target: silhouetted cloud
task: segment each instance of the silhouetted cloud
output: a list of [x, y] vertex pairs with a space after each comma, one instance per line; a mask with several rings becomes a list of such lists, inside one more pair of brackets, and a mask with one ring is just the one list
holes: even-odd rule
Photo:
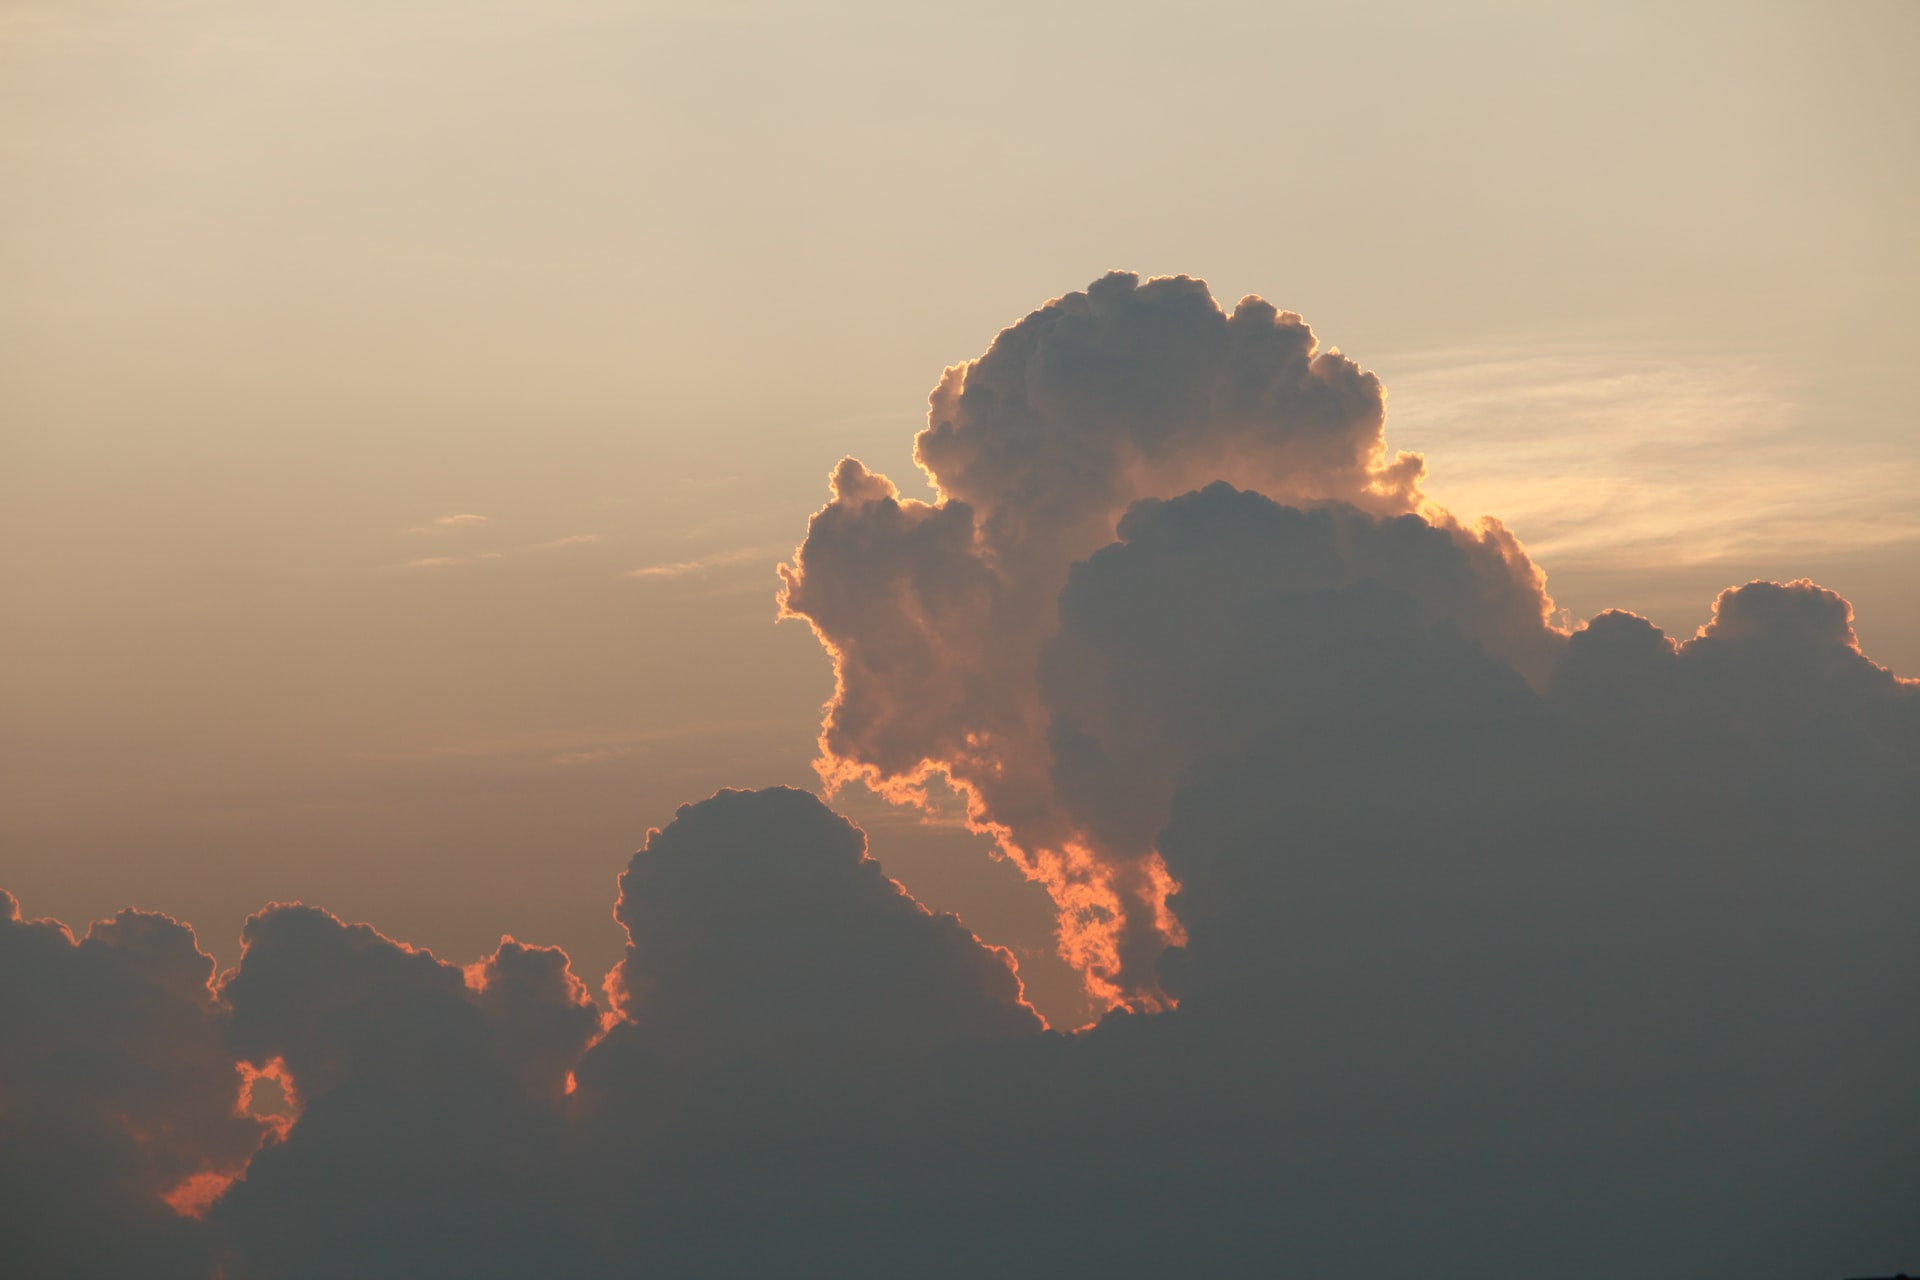
[[624, 959], [608, 979], [628, 1035], [697, 1070], [745, 1059], [790, 1070], [868, 1072], [908, 1067], [958, 1041], [1035, 1034], [1044, 1024], [1023, 1000], [1011, 953], [984, 947], [954, 916], [929, 913], [867, 856], [865, 834], [807, 792], [776, 789], [758, 792], [724, 791], [698, 805], [683, 806], [667, 829], [652, 833], [623, 876], [616, 915], [631, 939]]
[[[980, 943], [954, 916], [929, 913], [867, 857], [865, 835], [808, 793], [779, 788], [757, 792], [726, 791], [680, 812], [631, 860], [616, 913], [632, 942], [607, 984], [622, 1018], [582, 1060], [568, 1108], [577, 1142], [574, 1176], [612, 1256], [671, 1274], [860, 1273], [891, 1259], [908, 1265], [928, 1247], [883, 1206], [920, 1193], [916, 1170], [928, 1157], [913, 1138], [953, 1064], [1039, 1041], [1045, 1024], [1023, 1001], [1011, 954]], [[991, 1179], [992, 1171], [965, 1167], [952, 1175]]]
[[198, 950], [191, 929], [165, 916], [130, 910], [96, 923], [79, 942], [57, 921], [22, 919], [16, 899], [0, 889], [0, 1187], [0, 1271], [19, 1276], [90, 1275], [206, 1276], [214, 1265], [213, 1238], [193, 1219], [247, 1164], [269, 1127], [237, 1111], [241, 1076], [222, 1039], [229, 1015], [211, 988], [215, 962]]
[[1050, 712], [1039, 692], [1039, 654], [1058, 626], [1057, 601], [1071, 566], [1111, 541], [1130, 506], [1224, 480], [1294, 504], [1341, 503], [1382, 517], [1424, 513], [1433, 527], [1510, 581], [1487, 588], [1523, 606], [1502, 622], [1505, 655], [1538, 682], [1552, 654], [1543, 581], [1512, 537], [1492, 522], [1471, 530], [1420, 503], [1421, 458], [1386, 452], [1383, 392], [1376, 378], [1336, 351], [1322, 351], [1302, 318], [1251, 296], [1225, 315], [1199, 280], [1113, 274], [1045, 306], [998, 336], [985, 356], [947, 371], [932, 396], [928, 428], [916, 438], [916, 458], [941, 496], [935, 505], [899, 500], [893, 483], [848, 458], [833, 473], [833, 501], [816, 515], [784, 578], [783, 609], [808, 620], [834, 658], [837, 686], [823, 725], [821, 775], [831, 789], [855, 778], [896, 799], [913, 802], [936, 771], [967, 793], [974, 820], [1056, 897], [1065, 947], [1096, 994], [1148, 1009], [1160, 1005], [1149, 960], [1165, 936], [1165, 877], [1150, 852], [1112, 847], [1063, 806], [1051, 783]]
[[283, 1065], [301, 1110], [285, 1141], [259, 1154], [213, 1217], [247, 1265], [264, 1275], [291, 1276], [572, 1273], [569, 1261], [584, 1250], [554, 1175], [564, 1166], [564, 1134], [559, 1108], [572, 1064], [599, 1028], [599, 1015], [560, 952], [504, 941], [494, 955], [465, 970], [309, 906], [274, 906], [247, 921], [241, 965], [220, 986], [232, 1014], [227, 1038], [234, 1054], [254, 1066]]
[[[787, 579], [785, 600], [832, 648], [839, 682], [822, 735], [827, 779], [863, 778], [907, 800], [933, 769], [970, 789], [975, 815], [1056, 892], [1066, 952], [1116, 1005], [1096, 1026], [1063, 1035], [1025, 1004], [1012, 956], [919, 904], [869, 855], [863, 833], [804, 791], [721, 791], [650, 833], [621, 878], [616, 914], [630, 941], [599, 1009], [561, 951], [512, 942], [464, 968], [308, 906], [272, 906], [247, 921], [241, 964], [218, 981], [184, 925], [130, 911], [76, 941], [56, 923], [0, 920], [0, 1141], [4, 1258], [24, 1271], [256, 1276], [1356, 1274], [1799, 1277], [1913, 1269], [1920, 1198], [1920, 930], [1920, 691], [1861, 653], [1846, 600], [1807, 581], [1731, 587], [1683, 643], [1625, 612], [1555, 629], [1540, 573], [1498, 525], [1467, 527], [1418, 500], [1416, 463], [1383, 460], [1377, 385], [1262, 302], [1222, 315], [1197, 283], [1112, 277], [1035, 313], [942, 383], [920, 451], [943, 495], [923, 505], [848, 458]], [[247, 1072], [286, 1080], [298, 1112], [289, 1127], [240, 1114]]]
[[[1220, 1035], [1257, 1077], [1288, 1082], [1281, 1096], [1249, 1078], [1238, 1119], [1333, 1182], [1366, 1189], [1368, 1212], [1394, 1224], [1393, 1241], [1337, 1238], [1320, 1222], [1288, 1236], [1305, 1258], [1371, 1270], [1442, 1255], [1453, 1273], [1496, 1272], [1581, 1239], [1587, 1274], [1838, 1271], [1847, 1257], [1907, 1258], [1919, 1243], [1902, 1207], [1920, 1194], [1920, 1108], [1902, 1064], [1920, 1054], [1920, 1024], [1906, 1014], [1920, 970], [1920, 938], [1899, 919], [1920, 892], [1920, 690], [1871, 665], [1853, 645], [1841, 600], [1808, 585], [1751, 584], [1721, 596], [1715, 622], [1682, 646], [1630, 615], [1605, 615], [1573, 636], [1544, 699], [1401, 598], [1401, 621], [1381, 627], [1387, 603], [1289, 593], [1253, 612], [1196, 697], [1265, 727], [1190, 773], [1157, 845], [1182, 889], [1171, 901], [1191, 940], [1164, 958], [1162, 975], [1196, 1030], [1181, 1051]], [[1326, 644], [1328, 615], [1348, 614], [1341, 642]]]

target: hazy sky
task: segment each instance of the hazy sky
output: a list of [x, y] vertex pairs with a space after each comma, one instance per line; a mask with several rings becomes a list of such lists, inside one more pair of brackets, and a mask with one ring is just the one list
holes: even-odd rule
[[[650, 828], [721, 785], [808, 784], [829, 664], [801, 623], [774, 624], [774, 564], [791, 554], [843, 453], [907, 483], [930, 387], [1029, 310], [1112, 269], [1203, 277], [1223, 304], [1259, 292], [1386, 382], [1389, 445], [1428, 454], [1428, 493], [1458, 512], [1506, 518], [1575, 619], [1623, 605], [1687, 636], [1725, 584], [1810, 575], [1852, 600], [1865, 651], [1902, 674], [1920, 671], [1920, 455], [1912, 299], [1920, 282], [1920, 10], [1913, 5], [868, 5], [0, 0], [0, 525], [4, 530], [0, 879], [32, 913], [82, 922], [132, 902], [187, 918], [227, 964], [246, 911], [299, 898], [464, 960], [505, 933], [566, 946], [591, 978], [619, 956], [611, 880]], [[1046, 956], [1051, 905], [1012, 868], [849, 792], [893, 875], [1011, 947], [1042, 1009], [1075, 1013], [1073, 977]]]
[[282, 1280], [366, 1277], [1457, 1275], [1503, 1280], [1883, 1275], [1920, 1268], [1920, 933], [1920, 361], [1920, 3], [818, 4], [580, 0], [0, 0], [0, 1273]]

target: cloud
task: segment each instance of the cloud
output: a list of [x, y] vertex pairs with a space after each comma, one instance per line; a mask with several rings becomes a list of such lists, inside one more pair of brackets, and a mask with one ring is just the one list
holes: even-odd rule
[[603, 540], [600, 534], [575, 534], [528, 546], [525, 550], [532, 551], [552, 550], [597, 544]]
[[[1045, 1024], [1023, 1000], [1011, 956], [981, 943], [954, 918], [922, 908], [866, 855], [864, 835], [809, 794], [780, 788], [756, 793], [729, 791], [683, 809], [632, 858], [616, 913], [634, 940], [608, 984], [617, 999], [610, 1030], [561, 951], [504, 940], [494, 954], [463, 968], [313, 907], [274, 904], [246, 922], [240, 965], [210, 989], [211, 966], [180, 925], [128, 915], [95, 929], [88, 948], [142, 925], [142, 940], [198, 959], [154, 975], [205, 1016], [198, 1038], [211, 1061], [184, 1061], [177, 1029], [140, 1046], [136, 1066], [185, 1072], [158, 1100], [215, 1089], [216, 1116], [240, 1138], [204, 1223], [186, 1220], [159, 1203], [162, 1190], [201, 1167], [182, 1158], [143, 1191], [147, 1214], [199, 1244], [179, 1273], [209, 1275], [215, 1259], [238, 1275], [416, 1274], [442, 1266], [471, 1276], [616, 1273], [621, 1248], [685, 1258], [714, 1253], [715, 1209], [758, 1178], [746, 1171], [758, 1151], [780, 1169], [820, 1155], [748, 1126], [716, 1134], [685, 1127], [685, 1114], [761, 1115], [766, 1105], [804, 1104], [813, 1118], [803, 1127], [851, 1161], [874, 1129], [923, 1107], [930, 1082], [957, 1054], [1037, 1041]], [[254, 1154], [271, 1126], [237, 1115], [238, 1066], [284, 1079], [298, 1113], [283, 1139]], [[11, 1036], [0, 1097], [14, 1098], [34, 1074]], [[18, 923], [13, 928], [30, 943], [81, 952], [56, 925]], [[141, 1026], [131, 997], [99, 1020], [111, 1035]], [[118, 1101], [84, 1078], [71, 1087], [77, 1098], [109, 1109]], [[839, 1191], [823, 1183], [817, 1208], [832, 1231]], [[24, 1240], [55, 1239], [69, 1228], [43, 1221]], [[184, 1138], [173, 1123], [156, 1123], [171, 1152]], [[9, 978], [42, 978], [37, 965], [7, 966]], [[783, 1217], [784, 1207], [770, 1202], [753, 1211], [764, 1222]], [[77, 1045], [54, 1026], [46, 1037], [70, 1055]], [[59, 993], [43, 979], [23, 989], [42, 999]], [[742, 1163], [709, 1163], [723, 1149]], [[723, 1174], [729, 1194], [701, 1170]]]
[[272, 1275], [411, 1274], [438, 1270], [474, 1276], [534, 1273], [551, 1264], [567, 1272], [579, 1245], [552, 1177], [564, 1162], [559, 1103], [570, 1067], [599, 1028], [599, 1014], [560, 951], [504, 941], [493, 955], [464, 969], [312, 907], [273, 906], [247, 921], [241, 965], [219, 987], [231, 1015], [227, 1039], [234, 1055], [257, 1068], [276, 1063], [289, 1077], [301, 1110], [285, 1141], [261, 1153], [213, 1211], [213, 1223], [251, 1268]]
[[[1808, 584], [1754, 584], [1722, 594], [1714, 623], [1682, 645], [1631, 615], [1607, 614], [1573, 636], [1543, 698], [1419, 612], [1382, 629], [1379, 602], [1368, 603], [1323, 644], [1331, 598], [1291, 591], [1249, 612], [1191, 699], [1225, 718], [1263, 726], [1190, 772], [1156, 844], [1181, 888], [1171, 901], [1191, 939], [1161, 962], [1182, 1018], [1232, 1038], [1243, 1061], [1287, 1080], [1295, 1100], [1268, 1100], [1249, 1080], [1239, 1121], [1331, 1178], [1373, 1187], [1372, 1211], [1397, 1222], [1401, 1247], [1442, 1252], [1464, 1274], [1571, 1238], [1661, 1241], [1658, 1261], [1621, 1246], [1611, 1270], [1694, 1274], [1727, 1257], [1740, 1271], [1813, 1271], [1854, 1250], [1891, 1261], [1919, 1245], [1896, 1206], [1920, 1190], [1904, 1156], [1920, 1138], [1920, 1113], [1896, 1063], [1920, 1051], [1920, 1026], [1893, 1013], [1920, 973], [1920, 942], [1896, 918], [1920, 887], [1912, 839], [1920, 811], [1920, 689], [1871, 664], [1853, 645], [1841, 600]], [[1296, 1135], [1305, 1096], [1330, 1125], [1324, 1149], [1303, 1149]], [[1764, 1225], [1762, 1206], [1787, 1203], [1831, 1226]], [[1323, 1241], [1324, 1254], [1376, 1269], [1392, 1258]], [[1138, 732], [1176, 723], [1154, 701]], [[1179, 600], [1149, 590], [1135, 604], [1166, 609]], [[1476, 1246], [1473, 1219], [1500, 1225]], [[1554, 1184], [1520, 1190], [1529, 1169]], [[1713, 1184], [1710, 1204], [1685, 1189]], [[1116, 681], [1116, 702], [1141, 702]], [[1405, 1180], [1379, 1177], [1386, 1158]]]
[[[1115, 1006], [1090, 1029], [1050, 1030], [1024, 1001], [1015, 960], [889, 879], [859, 829], [805, 791], [727, 791], [680, 809], [628, 862], [614, 910], [630, 941], [598, 1007], [562, 952], [512, 941], [465, 967], [311, 907], [275, 905], [248, 920], [240, 966], [218, 980], [183, 924], [129, 911], [75, 939], [0, 899], [0, 1174], [27, 1194], [0, 1200], [0, 1255], [9, 1271], [251, 1276], [1353, 1274], [1789, 1277], [1894, 1271], [1920, 1256], [1916, 988], [1920, 975], [1920, 689], [1862, 653], [1846, 600], [1808, 581], [1729, 587], [1698, 634], [1677, 641], [1636, 615], [1607, 611], [1569, 632], [1550, 626], [1543, 578], [1509, 533], [1449, 518], [1380, 447], [1377, 386], [1263, 303], [1223, 316], [1196, 283], [1111, 278], [1033, 314], [941, 384], [922, 453], [942, 496], [917, 504], [849, 458], [786, 579], [786, 604], [830, 645], [838, 682], [821, 737], [828, 778], [862, 778], [906, 800], [936, 771], [969, 788], [973, 814], [1057, 894], [1065, 950]], [[279, 1126], [241, 1113], [243, 1079], [263, 1071], [287, 1082], [297, 1115]]]
[[623, 576], [630, 579], [671, 579], [702, 571], [709, 565], [707, 561], [691, 561], [657, 564], [627, 571]]
[[621, 1032], [704, 1068], [744, 1059], [771, 1061], [789, 1069], [856, 1071], [894, 1069], [961, 1039], [1031, 1035], [1044, 1024], [1023, 1000], [1010, 953], [983, 946], [954, 916], [929, 913], [867, 855], [865, 834], [807, 792], [777, 788], [760, 792], [724, 791], [698, 805], [683, 806], [667, 829], [652, 832], [622, 877], [616, 916], [631, 938], [625, 958], [608, 981], [614, 1005], [631, 1029]]
[[1391, 355], [1395, 437], [1432, 448], [1438, 463], [1426, 487], [1456, 511], [1498, 511], [1536, 556], [1563, 571], [1579, 567], [1654, 570], [1763, 553], [1780, 558], [1832, 555], [1920, 538], [1920, 522], [1910, 497], [1920, 480], [1911, 461], [1815, 427], [1821, 407], [1772, 360], [1717, 348], [1529, 341]]
[[[491, 551], [459, 556], [433, 556], [410, 559], [392, 567], [403, 570], [429, 570], [444, 569], [505, 560], [510, 554], [516, 556], [595, 545], [602, 541], [601, 534], [578, 534], [515, 548], [511, 552]], [[431, 530], [411, 530], [408, 532], [422, 532]]]
[[427, 570], [449, 568], [500, 560], [504, 558], [503, 553], [489, 552], [471, 556], [457, 557], [442, 556], [418, 558], [404, 562], [395, 567], [406, 570]]
[[1040, 691], [1040, 654], [1058, 626], [1058, 599], [1072, 566], [1113, 540], [1131, 506], [1223, 480], [1299, 506], [1337, 503], [1380, 517], [1416, 516], [1508, 579], [1505, 594], [1524, 603], [1507, 653], [1537, 682], [1551, 650], [1543, 580], [1514, 539], [1492, 522], [1469, 529], [1421, 501], [1419, 456], [1388, 453], [1383, 434], [1385, 396], [1376, 378], [1336, 351], [1322, 351], [1302, 318], [1250, 297], [1224, 314], [1201, 282], [1183, 277], [1149, 280], [1118, 272], [1050, 303], [999, 335], [980, 359], [948, 369], [934, 392], [915, 456], [939, 496], [934, 504], [899, 499], [893, 483], [846, 458], [832, 475], [833, 500], [811, 520], [806, 541], [783, 571], [785, 614], [807, 619], [835, 661], [836, 689], [822, 728], [820, 774], [830, 789], [857, 780], [900, 802], [924, 803], [926, 781], [938, 772], [967, 794], [973, 821], [1055, 896], [1064, 943], [1097, 996], [1146, 1009], [1161, 1004], [1149, 957], [1172, 935], [1163, 901], [1169, 882], [1150, 852], [1110, 847], [1064, 806], [1052, 780], [1051, 712]]
[[[1054, 802], [1105, 860], [1156, 865], [1156, 840], [1175, 792], [1204, 761], [1280, 724], [1336, 722], [1390, 701], [1404, 718], [1426, 711], [1463, 725], [1530, 697], [1521, 670], [1545, 670], [1565, 641], [1541, 621], [1541, 595], [1530, 577], [1515, 574], [1508, 542], [1467, 538], [1410, 514], [1383, 518], [1340, 504], [1302, 510], [1217, 484], [1179, 498], [1138, 503], [1121, 522], [1118, 541], [1073, 568], [1059, 601], [1059, 630], [1039, 656], [1039, 702], [1048, 715], [1049, 778]], [[1136, 934], [1120, 936], [1111, 953], [1071, 956], [1093, 972], [1150, 972], [1162, 942], [1181, 935], [1176, 913], [1142, 919]], [[1432, 675], [1430, 650], [1480, 674], [1471, 685]], [[1376, 648], [1395, 657], [1378, 677], [1365, 664]]]
[[775, 549], [753, 547], [719, 552], [688, 561], [665, 563], [640, 567], [626, 572], [621, 577], [633, 580], [671, 580], [703, 574], [715, 569], [731, 567], [755, 561], [770, 559], [779, 553]]
[[193, 1215], [243, 1170], [270, 1127], [237, 1111], [241, 1077], [222, 1040], [229, 1013], [211, 990], [214, 960], [198, 950], [191, 929], [165, 916], [129, 910], [94, 924], [79, 941], [55, 921], [22, 919], [16, 899], [0, 889], [0, 1185], [0, 1269], [17, 1275], [108, 1274], [206, 1276], [215, 1262], [214, 1240]]
[[490, 522], [490, 517], [472, 513], [455, 513], [436, 518], [428, 524], [409, 528], [404, 531], [409, 534], [441, 534], [471, 528]]

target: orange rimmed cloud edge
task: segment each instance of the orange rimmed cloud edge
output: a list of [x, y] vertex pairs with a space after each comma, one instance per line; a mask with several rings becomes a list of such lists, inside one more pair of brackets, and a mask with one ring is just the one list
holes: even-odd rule
[[1055, 896], [1062, 948], [1110, 1014], [1062, 1035], [1026, 1003], [1014, 960], [887, 878], [859, 829], [805, 791], [720, 791], [649, 834], [622, 877], [615, 913], [629, 941], [598, 1005], [561, 950], [513, 941], [464, 968], [313, 907], [277, 903], [247, 920], [239, 966], [220, 976], [182, 922], [130, 910], [75, 937], [7, 902], [0, 928], [0, 1074], [9, 1233], [27, 1275], [64, 1268], [190, 1275], [788, 1272], [803, 1257], [837, 1272], [1243, 1271], [1249, 1259], [1283, 1257], [1304, 1271], [1405, 1266], [1518, 1277], [1567, 1239], [1598, 1240], [1576, 1275], [1743, 1264], [1755, 1275], [1897, 1265], [1914, 1246], [1913, 999], [1920, 954], [1905, 915], [1920, 888], [1920, 690], [1861, 653], [1846, 600], [1805, 580], [1731, 587], [1683, 644], [1627, 612], [1558, 628], [1542, 573], [1497, 523], [1458, 521], [1419, 495], [1420, 460], [1387, 455], [1379, 382], [1258, 299], [1223, 314], [1199, 281], [1112, 276], [1040, 308], [941, 380], [916, 454], [938, 497], [918, 504], [849, 458], [783, 577], [782, 610], [806, 618], [835, 662], [819, 774], [918, 805], [936, 774], [965, 795], [970, 821]]

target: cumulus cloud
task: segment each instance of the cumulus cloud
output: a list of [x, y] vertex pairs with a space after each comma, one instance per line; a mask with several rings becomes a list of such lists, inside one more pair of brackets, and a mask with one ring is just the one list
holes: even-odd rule
[[128, 910], [93, 925], [79, 941], [57, 921], [23, 919], [15, 898], [0, 889], [0, 1186], [0, 1269], [15, 1275], [107, 1275], [206, 1276], [216, 1261], [212, 1237], [195, 1218], [245, 1167], [270, 1127], [238, 1111], [241, 1076], [223, 1041], [229, 1013], [211, 990], [215, 962], [198, 949], [191, 929], [163, 915]]
[[[1340, 504], [1302, 510], [1217, 484], [1175, 500], [1141, 502], [1121, 521], [1118, 541], [1074, 567], [1059, 600], [1060, 629], [1039, 655], [1039, 699], [1049, 714], [1050, 779], [1056, 802], [1108, 857], [1150, 862], [1173, 794], [1202, 763], [1282, 723], [1311, 732], [1386, 705], [1409, 724], [1420, 714], [1464, 726], [1523, 702], [1529, 694], [1509, 655], [1530, 667], [1549, 662], [1563, 638], [1542, 625], [1538, 587], [1513, 573], [1511, 542], [1464, 538], [1411, 514], [1383, 518]], [[1134, 946], [1145, 949], [1133, 966], [1150, 968], [1159, 938], [1178, 933], [1164, 919]], [[1478, 671], [1475, 683], [1461, 685], [1455, 669]]]
[[284, 1069], [301, 1110], [285, 1141], [260, 1153], [211, 1215], [240, 1259], [260, 1274], [291, 1277], [354, 1274], [527, 1275], [555, 1267], [563, 1274], [582, 1247], [553, 1175], [563, 1164], [564, 1135], [558, 1107], [571, 1066], [599, 1028], [599, 1014], [558, 950], [526, 947], [505, 938], [495, 954], [465, 969], [309, 906], [274, 906], [247, 921], [241, 965], [221, 982], [220, 995], [232, 1014], [226, 1037], [233, 1055], [252, 1066]]
[[[1238, 1060], [1288, 1083], [1279, 1097], [1246, 1079], [1240, 1123], [1287, 1144], [1311, 1106], [1329, 1127], [1318, 1151], [1291, 1139], [1293, 1155], [1371, 1192], [1370, 1210], [1397, 1224], [1398, 1248], [1436, 1251], [1462, 1273], [1500, 1270], [1515, 1253], [1547, 1254], [1571, 1239], [1643, 1242], [1586, 1249], [1589, 1274], [1846, 1271], [1849, 1258], [1903, 1259], [1919, 1244], [1901, 1209], [1919, 1193], [1920, 1108], [1899, 1065], [1920, 1052], [1920, 1025], [1903, 1013], [1920, 971], [1920, 940], [1898, 918], [1920, 891], [1920, 689], [1872, 665], [1853, 646], [1841, 600], [1808, 584], [1753, 584], [1722, 595], [1714, 623], [1681, 645], [1631, 615], [1607, 614], [1573, 636], [1545, 697], [1407, 604], [1387, 627], [1379, 599], [1348, 614], [1340, 644], [1323, 644], [1339, 600], [1291, 592], [1250, 613], [1204, 683], [1226, 717], [1263, 725], [1189, 773], [1159, 839], [1190, 941], [1161, 960], [1193, 1044], [1228, 1036]], [[1305, 1251], [1370, 1269], [1395, 1264], [1391, 1251], [1314, 1227], [1295, 1239]], [[1174, 726], [1151, 704], [1141, 718]]]
[[985, 947], [951, 914], [935, 916], [918, 903], [867, 855], [865, 834], [807, 792], [779, 788], [759, 792], [725, 791], [698, 805], [683, 806], [667, 829], [653, 832], [622, 878], [616, 917], [629, 933], [628, 953], [608, 982], [624, 1024], [617, 1034], [650, 1044], [653, 1052], [703, 1070], [747, 1059], [791, 1070], [869, 1072], [915, 1065], [957, 1041], [1034, 1035], [1044, 1024], [1023, 999], [1011, 953]]
[[893, 1206], [932, 1191], [929, 1175], [965, 1195], [993, 1182], [994, 1171], [947, 1158], [922, 1138], [927, 1110], [951, 1095], [945, 1084], [955, 1067], [1029, 1049], [1044, 1040], [1044, 1023], [1023, 1000], [1012, 956], [980, 942], [955, 918], [922, 908], [867, 855], [864, 834], [809, 793], [778, 788], [757, 792], [727, 791], [680, 810], [666, 828], [651, 833], [623, 876], [617, 914], [632, 941], [607, 985], [620, 1018], [582, 1060], [568, 1108], [577, 1142], [570, 1172], [620, 1274], [939, 1273], [948, 1268], [915, 1227], [926, 1215]]
[[[940, 498], [917, 504], [849, 458], [786, 578], [785, 605], [821, 633], [838, 674], [821, 739], [828, 780], [862, 779], [907, 801], [938, 771], [968, 791], [974, 817], [1057, 894], [1067, 952], [1116, 1006], [1093, 1027], [1063, 1034], [1025, 1004], [1014, 960], [888, 878], [858, 829], [804, 791], [721, 791], [649, 834], [621, 877], [615, 913], [630, 941], [598, 1007], [562, 952], [511, 941], [465, 968], [308, 906], [272, 906], [247, 922], [240, 966], [217, 981], [184, 925], [132, 911], [74, 937], [0, 903], [0, 1173], [28, 1194], [0, 1199], [0, 1251], [27, 1274], [105, 1273], [249, 1276], [1351, 1274], [1796, 1277], [1910, 1270], [1920, 1251], [1919, 1021], [1920, 690], [1862, 654], [1846, 600], [1807, 581], [1730, 587], [1697, 635], [1677, 640], [1620, 611], [1556, 630], [1540, 573], [1499, 525], [1465, 525], [1419, 500], [1417, 462], [1387, 459], [1373, 381], [1263, 302], [1223, 315], [1196, 282], [1110, 278], [1039, 310], [941, 382], [920, 451]], [[285, 1081], [297, 1115], [276, 1127], [237, 1105], [250, 1072]]]
[[1486, 589], [1524, 605], [1488, 637], [1530, 678], [1542, 681], [1552, 650], [1543, 580], [1512, 537], [1493, 522], [1469, 529], [1420, 500], [1421, 458], [1386, 450], [1383, 395], [1379, 381], [1336, 350], [1322, 350], [1304, 320], [1251, 296], [1224, 314], [1200, 280], [1114, 274], [1050, 303], [999, 335], [981, 358], [947, 370], [936, 389], [914, 455], [939, 495], [935, 504], [899, 500], [894, 484], [849, 458], [832, 475], [833, 500], [815, 518], [784, 576], [783, 610], [808, 620], [835, 660], [836, 688], [821, 734], [821, 775], [830, 788], [856, 779], [902, 802], [923, 802], [927, 780], [938, 773], [967, 794], [974, 822], [1056, 897], [1064, 949], [1100, 997], [1146, 1009], [1161, 1004], [1149, 959], [1172, 934], [1163, 901], [1170, 882], [1151, 853], [1113, 847], [1067, 811], [1055, 789], [1049, 738], [1053, 717], [1039, 686], [1040, 653], [1058, 628], [1058, 599], [1072, 566], [1111, 541], [1132, 505], [1223, 481], [1304, 507], [1335, 503], [1380, 517], [1416, 516], [1508, 581]]

